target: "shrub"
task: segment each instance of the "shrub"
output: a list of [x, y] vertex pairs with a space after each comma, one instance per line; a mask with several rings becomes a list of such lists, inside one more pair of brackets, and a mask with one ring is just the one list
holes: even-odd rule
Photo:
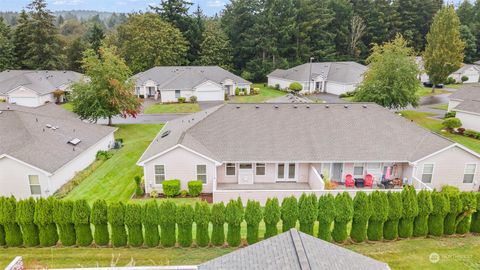
[[0, 222], [3, 226], [5, 234], [5, 241], [6, 245], [10, 247], [14, 247], [21, 246], [23, 242], [22, 233], [20, 227], [17, 222], [15, 216], [16, 218], [16, 204], [17, 204], [16, 200], [13, 196], [9, 198], [2, 198], [0, 201]]
[[94, 231], [94, 241], [97, 246], [104, 246], [108, 245], [109, 241], [108, 223], [107, 216], [107, 203], [103, 200], [96, 200], [93, 204], [91, 214], [91, 219], [90, 217], [91, 222], [94, 226], [95, 230]]
[[318, 208], [317, 207], [317, 199], [314, 193], [308, 196], [304, 193], [300, 197], [298, 205], [298, 217], [300, 225], [300, 231], [308, 234], [313, 235], [313, 230], [314, 224], [317, 219]]
[[275, 84], [274, 88], [277, 90], [280, 90], [280, 85], [279, 84]]
[[229, 96], [228, 93], [224, 93], [224, 100], [227, 101], [229, 100]]
[[126, 246], [127, 242], [127, 237], [125, 227], [125, 205], [121, 202], [113, 202], [108, 205], [108, 210], [107, 214], [108, 222], [110, 223], [111, 233], [111, 242], [114, 247], [121, 247]]
[[150, 192], [150, 198], [158, 198], [158, 192], [154, 187]]
[[179, 103], [185, 103], [186, 99], [186, 97], [179, 97], [178, 100]]
[[462, 122], [458, 118], [452, 117], [453, 118], [448, 118], [444, 120], [443, 119], [442, 125], [445, 129], [450, 130], [450, 131], [456, 128], [458, 128], [462, 126]]
[[[477, 192], [476, 195], [476, 211], [477, 212], [473, 213], [471, 221], [470, 232], [476, 233], [480, 233], [480, 193]], [[18, 206], [17, 207], [18, 209]]]
[[142, 217], [142, 206], [137, 203], [127, 203], [125, 206], [125, 224], [128, 230], [128, 243], [130, 246], [137, 247], [143, 245]]
[[110, 159], [113, 155], [112, 153], [108, 151], [101, 150], [96, 153], [96, 160], [102, 160], [104, 161]]
[[386, 222], [384, 224], [384, 228], [383, 235], [384, 239], [389, 240], [393, 240], [397, 239], [398, 235], [398, 227], [400, 218], [402, 217], [403, 209], [402, 195], [398, 192], [390, 192], [390, 190], [387, 194], [388, 204], [388, 213]]
[[212, 230], [212, 234], [211, 241], [213, 245], [218, 246], [224, 245], [225, 241], [224, 227], [225, 219], [225, 207], [222, 201], [213, 205], [211, 211], [211, 221], [213, 226]]
[[449, 200], [446, 194], [435, 191], [433, 191], [431, 195], [432, 203], [432, 211], [428, 218], [428, 231], [429, 235], [438, 236], [442, 236], [444, 232], [444, 221], [445, 217], [449, 211], [450, 207]]
[[178, 241], [180, 246], [185, 247], [190, 247], [192, 244], [192, 229], [194, 218], [194, 210], [192, 206], [188, 204], [184, 204], [176, 208], [176, 220], [178, 227]]
[[457, 217], [456, 222], [457, 223], [456, 232], [458, 234], [466, 234], [470, 229], [470, 221], [472, 214], [476, 211], [477, 207], [477, 200], [476, 196], [474, 192], [463, 192], [460, 194], [460, 198], [462, 203], [462, 210]]
[[446, 113], [444, 117], [444, 119], [450, 118], [454, 118], [456, 115], [456, 111], [450, 111]]
[[56, 245], [58, 239], [57, 228], [53, 220], [53, 212], [55, 200], [51, 197], [47, 199], [42, 198], [38, 199], [35, 206], [34, 221], [38, 227], [39, 231], [39, 242], [41, 246], [47, 247]]
[[86, 200], [76, 200], [73, 206], [73, 210], [72, 215], [76, 233], [77, 243], [80, 246], [87, 246], [91, 244], [93, 240], [90, 225], [91, 208]]
[[260, 88], [253, 88], [253, 94], [256, 95], [260, 94]]
[[289, 86], [289, 90], [297, 92], [300, 92], [303, 88], [301, 84], [297, 82], [292, 82]]
[[[39, 245], [39, 235], [38, 228], [34, 221], [35, 206], [36, 202], [32, 197], [28, 198], [29, 199], [22, 200], [17, 203], [16, 212], [16, 219], [21, 228], [23, 236], [23, 242], [26, 247], [31, 247]], [[1, 238], [0, 240], [0, 246], [1, 244]]]
[[372, 241], [380, 241], [383, 237], [383, 230], [384, 224], [388, 217], [388, 208], [389, 204], [388, 202], [387, 193], [378, 191], [374, 191], [374, 192], [370, 194], [369, 198], [372, 210], [370, 218], [368, 222], [368, 227], [367, 231], [368, 239]]
[[142, 222], [144, 227], [145, 233], [145, 240], [144, 238], [145, 244], [149, 247], [154, 247], [158, 246], [159, 242], [159, 232], [158, 228], [159, 222], [159, 211], [157, 203], [154, 199], [144, 204], [142, 208]]
[[353, 216], [353, 202], [350, 196], [347, 192], [337, 194], [335, 198], [335, 210], [334, 227], [332, 233], [332, 237], [335, 242], [342, 243], [347, 239], [348, 235], [347, 231], [347, 227], [348, 223], [352, 220]]
[[292, 228], [295, 228], [298, 217], [298, 210], [297, 199], [293, 196], [289, 197], [287, 197], [283, 199], [281, 207], [282, 230], [284, 233]]
[[227, 239], [227, 243], [232, 247], [236, 247], [240, 245], [241, 241], [241, 236], [240, 225], [243, 220], [244, 216], [244, 210], [242, 202], [240, 198], [236, 200], [230, 200], [226, 207], [225, 212], [225, 220], [228, 224]]
[[196, 224], [196, 242], [198, 246], [203, 247], [208, 246], [210, 241], [208, 229], [209, 224], [211, 217], [211, 213], [210, 208], [207, 202], [203, 201], [201, 202], [197, 202], [195, 206], [194, 220]]
[[[4, 246], [6, 245], [5, 238], [5, 232], [4, 227], [1, 223], [0, 225], [0, 246]], [[0, 100], [0, 102], [4, 102], [2, 101]]]
[[281, 211], [278, 199], [276, 198], [268, 198], [265, 205], [264, 212], [263, 217], [264, 215], [265, 228], [266, 226], [264, 238], [266, 239], [273, 236], [277, 235], [278, 232], [277, 225], [280, 219], [281, 215]]
[[190, 95], [189, 101], [192, 103], [197, 103], [197, 96], [193, 95], [191, 97]]
[[71, 246], [76, 244], [76, 235], [73, 220], [73, 214], [72, 216], [74, 201], [62, 201], [58, 200], [55, 205], [53, 214], [54, 216], [54, 220], [57, 225], [59, 233], [59, 237], [60, 241], [63, 246]]
[[328, 193], [329, 194], [324, 195], [319, 198], [318, 205], [318, 216], [317, 218], [319, 222], [318, 233], [318, 237], [323, 240], [327, 241], [331, 241], [331, 227], [335, 217], [335, 199], [332, 194]]
[[466, 129], [464, 132], [464, 136], [472, 137], [473, 138], [480, 139], [480, 132], [479, 132], [472, 130]]
[[351, 239], [355, 242], [362, 242], [366, 240], [367, 236], [367, 226], [369, 219], [372, 214], [372, 209], [369, 198], [366, 193], [359, 191], [361, 192], [357, 192], [353, 200], [353, 215], [352, 226], [350, 235]]
[[455, 84], [456, 82], [456, 80], [452, 77], [447, 77], [446, 81], [444, 82], [447, 84]]
[[249, 244], [253, 244], [257, 242], [258, 242], [258, 240], [259, 224], [263, 217], [262, 208], [261, 210], [260, 203], [257, 201], [248, 200], [245, 210], [245, 220], [247, 224], [247, 243]]
[[201, 194], [203, 187], [203, 183], [201, 180], [197, 180], [195, 181], [189, 181], [188, 184], [188, 192], [190, 196], [195, 197], [199, 196]]
[[421, 190], [417, 195], [418, 209], [418, 214], [414, 220], [414, 225], [413, 236], [417, 237], [426, 236], [428, 233], [428, 218], [431, 213], [433, 209], [433, 206], [430, 192], [425, 190]]
[[236, 87], [238, 88], [235, 88], [235, 94], [236, 96], [240, 95], [240, 88]]
[[461, 77], [461, 79], [462, 83], [468, 81], [469, 79], [469, 77], [464, 75], [464, 76]]
[[399, 222], [398, 235], [402, 238], [408, 238], [413, 235], [414, 219], [418, 215], [419, 209], [415, 190], [413, 186], [405, 186], [401, 193], [402, 197], [402, 201], [403, 207], [402, 216]]
[[173, 197], [179, 195], [180, 191], [180, 180], [176, 179], [172, 180], [167, 180], [163, 181], [162, 186], [164, 195], [167, 197]]
[[461, 213], [463, 208], [462, 203], [460, 199], [460, 193], [458, 189], [456, 188], [443, 187], [442, 189], [442, 193], [446, 194], [447, 198], [448, 198], [450, 207], [448, 212], [444, 220], [444, 234], [447, 235], [451, 235], [455, 233], [456, 229], [456, 222], [457, 216]]
[[136, 187], [135, 189], [135, 193], [136, 197], [142, 197], [144, 195], [144, 191], [142, 185], [141, 177], [139, 176], [135, 176], [134, 179]]
[[180, 193], [179, 197], [180, 196], [182, 198], [186, 198], [188, 194], [188, 191], [184, 190], [181, 190]]
[[176, 225], [175, 221], [176, 207], [175, 203], [171, 201], [164, 201], [160, 204], [159, 209], [160, 214], [159, 217], [159, 222], [161, 230], [160, 231], [160, 241], [163, 247], [170, 247], [175, 245], [176, 241]]

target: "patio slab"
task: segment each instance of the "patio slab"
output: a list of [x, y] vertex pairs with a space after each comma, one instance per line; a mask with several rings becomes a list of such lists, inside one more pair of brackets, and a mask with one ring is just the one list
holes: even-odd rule
[[309, 183], [299, 183], [289, 182], [283, 183], [277, 182], [275, 183], [263, 183], [247, 184], [225, 183], [217, 183], [217, 190], [311, 190]]

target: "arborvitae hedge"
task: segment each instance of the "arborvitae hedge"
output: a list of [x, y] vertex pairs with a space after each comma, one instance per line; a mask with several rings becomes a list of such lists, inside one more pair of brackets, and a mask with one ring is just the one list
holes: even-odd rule
[[476, 233], [480, 233], [480, 192], [478, 193], [476, 193], [476, 200], [477, 202], [476, 207], [476, 211], [477, 212], [473, 213], [471, 221], [470, 232]]
[[308, 234], [313, 235], [314, 224], [317, 219], [318, 210], [317, 205], [317, 198], [315, 194], [308, 195], [302, 194], [299, 200], [298, 207], [298, 211], [299, 213], [298, 218], [300, 225], [300, 231]]
[[353, 216], [353, 202], [350, 196], [347, 192], [337, 194], [335, 198], [335, 218], [334, 227], [332, 233], [332, 237], [335, 242], [342, 243], [348, 238], [347, 225], [352, 220]]
[[111, 232], [111, 242], [114, 247], [121, 247], [126, 246], [127, 242], [127, 237], [125, 227], [125, 205], [121, 202], [113, 202], [108, 205], [107, 216], [109, 224], [110, 222]]
[[6, 245], [5, 238], [5, 232], [4, 227], [1, 223], [0, 225], [0, 246], [2, 246]]
[[137, 247], [143, 245], [143, 240], [142, 217], [142, 206], [137, 203], [128, 203], [125, 207], [125, 223], [127, 227], [128, 231], [128, 244], [133, 247]]
[[0, 224], [2, 224], [5, 232], [5, 242], [7, 246], [14, 247], [21, 246], [23, 242], [22, 234], [19, 226], [16, 220], [16, 205], [17, 203], [14, 197], [6, 198], [0, 200]]
[[280, 220], [281, 215], [281, 211], [278, 199], [276, 198], [268, 198], [265, 205], [264, 210], [264, 220], [266, 229], [265, 232], [264, 238], [266, 239], [273, 236], [277, 235], [278, 231], [277, 225]]
[[476, 211], [477, 205], [477, 200], [474, 192], [462, 192], [460, 195], [460, 200], [461, 198], [463, 208], [461, 213], [457, 216], [457, 221], [456, 233], [459, 234], [466, 234], [470, 229], [470, 220], [473, 212]]
[[398, 238], [398, 231], [399, 221], [402, 216], [403, 210], [403, 206], [402, 197], [401, 193], [397, 192], [390, 192], [390, 190], [387, 194], [388, 204], [388, 214], [387, 219], [384, 224], [384, 230], [383, 235], [384, 239], [389, 240], [394, 240]]
[[94, 241], [97, 246], [104, 246], [108, 245], [109, 241], [108, 223], [107, 214], [107, 204], [105, 200], [96, 200], [93, 204], [91, 214], [91, 223], [94, 224], [95, 229], [94, 232]]
[[90, 246], [93, 240], [92, 235], [90, 224], [91, 208], [86, 200], [76, 200], [73, 206], [73, 212], [72, 214], [73, 222], [75, 225], [75, 229], [77, 241], [77, 245], [82, 246]]
[[370, 217], [372, 213], [372, 210], [369, 197], [364, 192], [360, 191], [361, 192], [357, 192], [353, 200], [353, 207], [354, 211], [353, 214], [352, 226], [350, 235], [351, 239], [355, 242], [362, 242], [366, 240], [367, 236], [367, 225]]
[[213, 227], [212, 232], [211, 241], [213, 245], [218, 246], [224, 245], [225, 241], [224, 225], [225, 223], [225, 207], [223, 202], [221, 202], [213, 204], [211, 211], [211, 220]]
[[446, 194], [449, 200], [450, 209], [445, 218], [444, 223], [444, 234], [447, 235], [451, 235], [455, 233], [457, 224], [456, 223], [457, 216], [461, 213], [463, 208], [461, 199], [460, 198], [460, 191], [451, 189], [447, 191], [441, 191]]
[[159, 232], [158, 228], [159, 222], [159, 211], [157, 201], [153, 200], [144, 204], [142, 208], [142, 221], [145, 232], [145, 236], [144, 243], [149, 247], [155, 247], [159, 245]]
[[418, 205], [417, 199], [416, 192], [413, 186], [405, 186], [402, 192], [402, 198], [403, 208], [402, 217], [400, 218], [398, 232], [399, 237], [403, 238], [407, 238], [412, 237], [413, 234], [414, 220], [417, 215], [419, 210]]
[[297, 199], [293, 196], [289, 197], [287, 197], [283, 199], [281, 207], [282, 230], [284, 233], [292, 228], [295, 228], [298, 217], [298, 210]]
[[39, 198], [35, 206], [34, 221], [38, 227], [39, 231], [39, 241], [40, 245], [45, 247], [57, 245], [56, 244], [58, 240], [57, 228], [55, 222], [54, 224], [53, 216], [55, 200], [53, 197], [47, 198], [49, 199]]
[[76, 235], [72, 217], [72, 214], [74, 202], [66, 200], [66, 201], [61, 200], [57, 200], [54, 209], [54, 220], [57, 225], [59, 233], [59, 237], [60, 241], [63, 246], [72, 246], [76, 244]]
[[368, 227], [367, 231], [368, 239], [371, 241], [380, 241], [383, 237], [383, 232], [384, 224], [388, 217], [388, 209], [389, 205], [387, 195], [387, 193], [379, 191], [375, 191], [370, 194], [369, 198], [372, 210], [372, 213], [368, 222]]
[[431, 196], [431, 192], [424, 190], [422, 190], [418, 193], [417, 198], [418, 206], [419, 210], [417, 215], [414, 220], [414, 228], [413, 235], [416, 237], [426, 236], [428, 233], [428, 216], [432, 213], [433, 207]]
[[194, 210], [192, 206], [188, 204], [177, 206], [176, 211], [176, 220], [178, 227], [178, 241], [180, 246], [185, 247], [190, 247], [192, 244], [192, 227], [194, 219]]
[[228, 224], [227, 237], [227, 243], [232, 247], [236, 247], [240, 245], [241, 241], [241, 232], [240, 227], [242, 222], [244, 218], [244, 208], [242, 202], [240, 198], [236, 200], [230, 200], [226, 207], [225, 212], [225, 220]]
[[175, 220], [176, 208], [176, 204], [171, 201], [164, 201], [160, 204], [159, 209], [160, 213], [159, 218], [159, 223], [161, 228], [160, 233], [161, 231], [160, 240], [162, 246], [166, 247], [170, 247], [175, 245], [176, 241], [176, 225]]
[[39, 234], [37, 226], [34, 222], [35, 206], [36, 202], [34, 198], [30, 197], [30, 198], [22, 200], [17, 203], [16, 212], [16, 219], [21, 228], [23, 236], [23, 242], [26, 247], [31, 247], [39, 245]]
[[429, 216], [428, 221], [428, 230], [430, 235], [437, 236], [442, 236], [444, 232], [444, 220], [446, 215], [450, 209], [450, 202], [446, 194], [435, 191], [433, 191], [431, 195], [432, 201], [432, 212]]
[[329, 193], [320, 197], [318, 203], [318, 216], [317, 218], [319, 222], [318, 233], [318, 237], [326, 241], [331, 241], [331, 227], [335, 217], [335, 199], [332, 194]]
[[209, 246], [210, 239], [208, 229], [209, 224], [211, 217], [211, 213], [209, 205], [205, 200], [201, 202], [197, 202], [195, 206], [195, 212], [194, 219], [196, 226], [196, 244], [201, 247]]
[[263, 215], [261, 207], [259, 202], [257, 201], [248, 200], [245, 210], [245, 220], [247, 224], [247, 243], [249, 244], [253, 244], [257, 242], [258, 242], [258, 240], [259, 224], [263, 217]]

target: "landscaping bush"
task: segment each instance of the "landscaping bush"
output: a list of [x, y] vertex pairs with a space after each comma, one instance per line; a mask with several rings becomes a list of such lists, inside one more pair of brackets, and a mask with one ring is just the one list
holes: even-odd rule
[[5, 232], [4, 227], [1, 223], [0, 225], [0, 246], [4, 246], [6, 245], [5, 238]]
[[90, 224], [91, 208], [86, 200], [76, 200], [73, 206], [73, 210], [72, 215], [74, 225], [75, 223], [75, 228], [77, 243], [77, 245], [82, 246], [86, 246], [91, 245], [93, 240], [92, 235]]
[[352, 226], [350, 236], [353, 241], [358, 243], [366, 240], [367, 236], [367, 225], [370, 217], [372, 213], [372, 209], [369, 197], [364, 192], [360, 191], [361, 192], [357, 192], [353, 200], [353, 215]]
[[189, 99], [191, 103], [197, 103], [197, 96], [193, 95], [192, 96], [191, 95]]
[[57, 225], [59, 233], [59, 237], [60, 241], [63, 246], [72, 246], [76, 244], [76, 235], [73, 220], [73, 216], [72, 216], [74, 201], [68, 201], [58, 200], [55, 205], [53, 215], [54, 213], [54, 220]]
[[402, 212], [402, 216], [399, 222], [398, 233], [399, 237], [403, 238], [407, 238], [412, 237], [413, 234], [414, 220], [418, 213], [419, 212], [417, 199], [415, 190], [413, 186], [405, 186], [402, 191], [401, 196], [402, 194], [402, 205], [403, 203]]
[[292, 228], [295, 228], [298, 217], [298, 210], [297, 199], [293, 196], [289, 197], [287, 197], [283, 199], [281, 207], [282, 230], [284, 233]]
[[0, 222], [3, 226], [5, 234], [5, 241], [6, 245], [10, 247], [14, 247], [21, 246], [23, 242], [22, 233], [20, 227], [17, 222], [15, 216], [16, 218], [16, 200], [13, 196], [9, 198], [2, 198], [0, 201]]
[[456, 223], [457, 216], [461, 213], [463, 208], [462, 203], [460, 199], [460, 193], [458, 189], [448, 188], [443, 187], [445, 188], [442, 189], [442, 193], [446, 194], [447, 198], [448, 198], [450, 207], [448, 212], [444, 220], [444, 234], [447, 235], [451, 235], [455, 233], [457, 224]]
[[465, 234], [470, 231], [470, 221], [472, 214], [476, 211], [477, 207], [477, 199], [475, 193], [471, 192], [461, 192], [460, 197], [462, 204], [462, 210], [457, 217], [456, 222], [457, 223], [456, 232], [458, 234]]
[[99, 150], [96, 154], [96, 160], [102, 160], [104, 161], [109, 159], [114, 155], [111, 152], [102, 150]]
[[289, 86], [289, 90], [297, 92], [300, 92], [303, 88], [301, 84], [297, 82], [292, 82]]
[[142, 185], [141, 177], [139, 176], [135, 176], [134, 179], [136, 188], [135, 189], [135, 193], [136, 197], [142, 197], [144, 195], [144, 191]]
[[159, 211], [157, 203], [154, 199], [144, 204], [142, 208], [142, 221], [145, 232], [145, 240], [144, 238], [145, 244], [149, 247], [154, 247], [158, 246], [159, 242], [159, 232], [158, 228], [159, 222]]
[[446, 81], [444, 82], [447, 84], [455, 84], [456, 82], [456, 80], [452, 77], [447, 77]]
[[340, 243], [344, 243], [348, 236], [347, 227], [348, 223], [352, 220], [353, 216], [353, 202], [350, 196], [347, 192], [337, 194], [335, 198], [335, 210], [334, 227], [332, 233], [332, 237], [335, 242]]
[[178, 103], [185, 103], [186, 99], [186, 97], [179, 97], [178, 99]]
[[34, 222], [38, 226], [39, 232], [39, 240], [40, 246], [47, 247], [56, 245], [58, 239], [57, 228], [54, 222], [52, 212], [53, 214], [55, 200], [51, 197], [47, 199], [42, 198], [38, 199], [35, 205]]
[[203, 188], [203, 184], [201, 180], [197, 180], [195, 181], [189, 181], [188, 184], [188, 192], [190, 196], [195, 197], [199, 196], [201, 193]]
[[317, 199], [314, 193], [308, 196], [304, 193], [300, 197], [298, 205], [298, 218], [300, 225], [300, 231], [308, 234], [313, 236], [313, 230], [314, 224], [317, 219], [318, 208], [317, 207]]
[[262, 210], [259, 202], [257, 201], [248, 200], [245, 210], [245, 220], [247, 224], [247, 243], [249, 244], [253, 244], [257, 242], [258, 242], [258, 240], [259, 224], [263, 217]]
[[125, 206], [125, 224], [128, 230], [128, 242], [129, 246], [136, 247], [141, 246], [143, 243], [142, 217], [142, 206], [137, 203], [127, 203]]
[[236, 247], [240, 245], [241, 241], [241, 236], [240, 225], [243, 220], [244, 216], [244, 208], [240, 198], [236, 200], [230, 200], [226, 207], [225, 212], [225, 220], [228, 226], [227, 235], [227, 242], [230, 247]]
[[468, 81], [469, 79], [469, 77], [464, 75], [464, 76], [461, 77], [461, 79], [462, 83]]
[[379, 191], [375, 191], [370, 194], [369, 198], [372, 210], [370, 218], [368, 222], [367, 234], [370, 241], [380, 241], [383, 237], [383, 232], [384, 224], [388, 217], [388, 208], [389, 204], [388, 202], [387, 193]]
[[480, 132], [479, 132], [472, 130], [466, 129], [464, 132], [464, 136], [466, 136], [477, 139], [480, 139]]
[[210, 241], [208, 229], [209, 224], [211, 217], [211, 213], [209, 205], [206, 201], [197, 202], [195, 206], [195, 212], [194, 219], [196, 226], [196, 244], [201, 247], [209, 246], [208, 245]]
[[454, 118], [456, 115], [456, 111], [450, 111], [446, 113], [444, 117], [444, 119], [450, 118]]
[[331, 241], [331, 227], [335, 217], [335, 199], [332, 194], [328, 193], [329, 194], [324, 195], [319, 198], [318, 205], [318, 216], [317, 218], [319, 222], [318, 233], [318, 237], [323, 240], [327, 241]]
[[177, 207], [176, 210], [176, 221], [178, 225], [178, 241], [180, 246], [185, 247], [190, 247], [192, 244], [192, 229], [194, 218], [194, 210], [192, 206], [188, 204], [184, 204]]
[[224, 245], [225, 241], [224, 227], [225, 219], [225, 207], [223, 203], [224, 202], [221, 202], [213, 204], [211, 211], [211, 220], [213, 227], [212, 232], [211, 241], [213, 245], [218, 246]]
[[126, 246], [127, 242], [127, 237], [125, 227], [125, 205], [121, 202], [113, 202], [108, 205], [107, 217], [110, 224], [111, 232], [111, 242], [114, 247], [121, 247]]
[[155, 188], [152, 188], [151, 192], [150, 190], [150, 198], [158, 198], [158, 192]]
[[182, 198], [186, 198], [188, 194], [189, 193], [185, 190], [181, 190], [180, 193], [179, 197], [180, 196]]
[[448, 118], [444, 120], [443, 119], [442, 125], [444, 128], [450, 131], [451, 131], [456, 128], [458, 128], [462, 126], [462, 124], [461, 120], [455, 117], [451, 117], [453, 118]]
[[[476, 213], [475, 211], [472, 215], [470, 230], [470, 232], [476, 233], [480, 233], [480, 192], [477, 192], [476, 195]], [[18, 205], [17, 208], [18, 210]]]
[[414, 220], [414, 228], [413, 235], [416, 237], [426, 236], [428, 233], [428, 219], [433, 210], [433, 206], [432, 202], [431, 193], [425, 190], [421, 190], [417, 195], [418, 209], [418, 214]]
[[94, 226], [94, 241], [97, 246], [104, 246], [108, 245], [109, 241], [108, 223], [107, 214], [107, 203], [103, 200], [96, 200], [93, 204], [91, 214], [91, 219], [90, 217], [91, 222]]
[[161, 230], [160, 231], [160, 241], [163, 247], [170, 247], [175, 245], [176, 241], [176, 222], [175, 224], [176, 204], [171, 201], [164, 201], [160, 204], [159, 209], [160, 214], [159, 217], [159, 222]]
[[[34, 222], [35, 206], [36, 202], [34, 198], [30, 197], [30, 198], [22, 200], [17, 203], [16, 212], [16, 219], [21, 228], [23, 239], [24, 245], [27, 247], [31, 247], [39, 245], [39, 234], [37, 225]], [[1, 235], [0, 237], [0, 246], [1, 244]], [[0, 235], [1, 233], [1, 227], [0, 229]]]
[[448, 198], [446, 194], [435, 191], [433, 191], [431, 195], [433, 209], [428, 219], [428, 231], [429, 235], [438, 236], [442, 236], [444, 232], [444, 221], [445, 217], [449, 211], [450, 207], [450, 203]]
[[180, 191], [180, 180], [176, 179], [172, 180], [167, 180], [163, 181], [162, 185], [163, 189], [163, 192], [166, 197], [173, 197], [179, 195]]
[[236, 87], [235, 90], [235, 94], [236, 96], [240, 95], [240, 88]]
[[280, 220], [281, 215], [281, 211], [278, 199], [276, 198], [268, 198], [265, 205], [264, 212], [263, 217], [264, 215], [265, 228], [265, 232], [264, 239], [277, 235], [278, 231], [277, 225]]
[[386, 222], [384, 224], [384, 228], [383, 235], [384, 239], [389, 240], [393, 240], [397, 239], [398, 235], [398, 231], [399, 221], [402, 216], [403, 210], [403, 206], [402, 197], [401, 193], [397, 192], [390, 192], [390, 190], [387, 194], [388, 204], [388, 214]]

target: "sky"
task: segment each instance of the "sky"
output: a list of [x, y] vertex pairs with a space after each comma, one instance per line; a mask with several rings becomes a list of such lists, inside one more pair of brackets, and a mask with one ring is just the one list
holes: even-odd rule
[[[48, 8], [53, 11], [64, 10], [93, 10], [115, 12], [125, 12], [138, 11], [140, 10], [145, 11], [149, 5], [157, 5], [161, 0], [47, 0]], [[206, 15], [213, 15], [222, 10], [225, 5], [229, 0], [189, 0], [193, 2], [195, 7], [198, 3]], [[0, 0], [0, 11], [19, 11], [30, 3], [32, 0]]]

